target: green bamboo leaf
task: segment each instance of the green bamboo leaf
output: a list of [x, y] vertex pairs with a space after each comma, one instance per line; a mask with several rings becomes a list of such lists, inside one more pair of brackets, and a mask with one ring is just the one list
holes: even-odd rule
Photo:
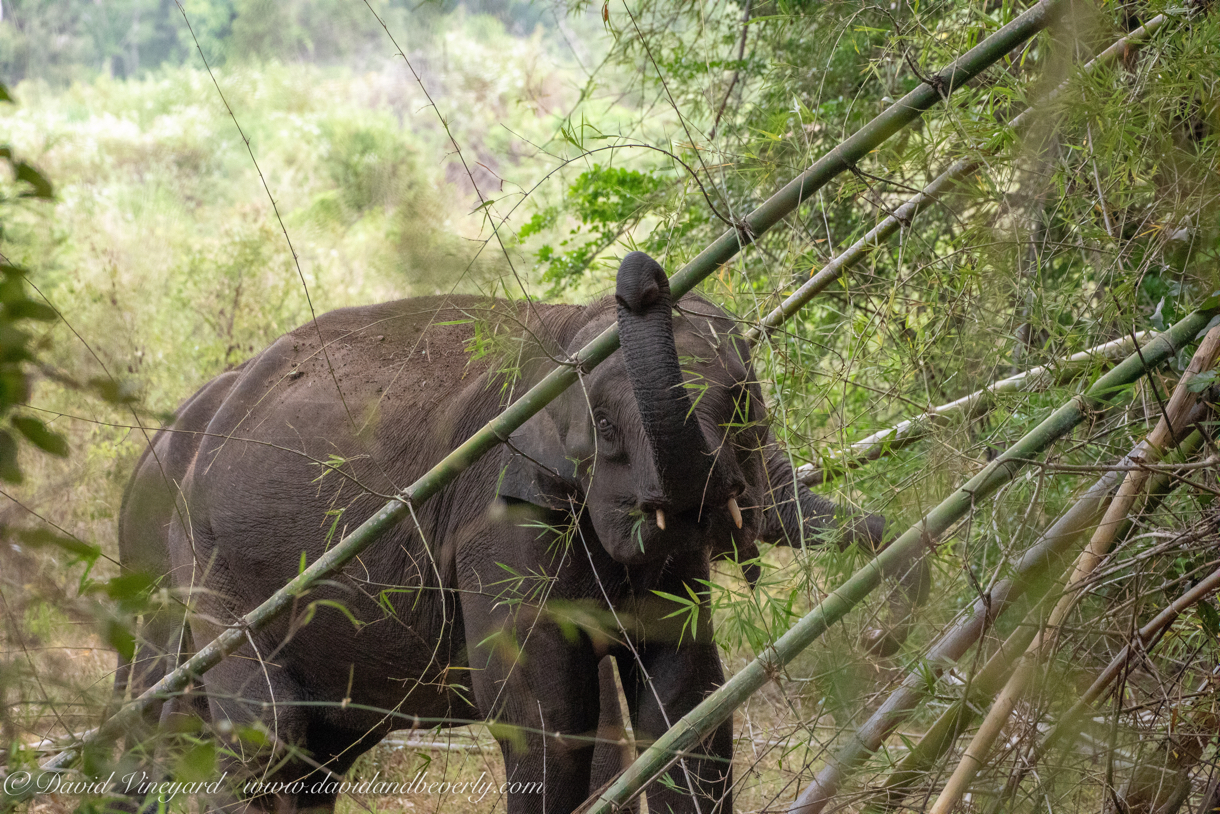
[[28, 299], [18, 299], [5, 303], [5, 308], [14, 319], [30, 319], [40, 321], [56, 321], [59, 317], [58, 313], [48, 305]]
[[1199, 374], [1193, 377], [1187, 384], [1187, 388], [1189, 392], [1197, 394], [1201, 393], [1209, 388], [1217, 379], [1217, 371], [1211, 370]]
[[330, 607], [340, 612], [358, 631], [366, 624], [355, 617], [353, 613], [343, 604], [334, 600], [324, 599], [316, 600], [310, 604], [306, 611], [306, 618], [311, 620], [316, 613], [316, 607]]
[[0, 429], [0, 480], [10, 483], [20, 483], [23, 479], [18, 462], [18, 451], [16, 442], [8, 431]]
[[80, 557], [91, 562], [101, 555], [100, 547], [85, 542], [75, 538], [61, 535], [44, 528], [24, 529], [16, 532], [17, 537], [24, 543], [32, 548], [55, 547]]
[[237, 737], [242, 743], [258, 747], [266, 747], [270, 742], [267, 733], [261, 726], [256, 724], [239, 727], [236, 731]]
[[26, 416], [16, 416], [12, 418], [12, 423], [19, 432], [38, 448], [52, 455], [60, 457], [67, 457], [69, 449], [66, 440], [59, 434], [49, 429], [38, 419]]
[[30, 185], [31, 191], [22, 193], [22, 197], [30, 197], [46, 199], [51, 199], [53, 195], [52, 186], [42, 173], [26, 162], [22, 161], [14, 164], [15, 176], [17, 181], [26, 183]]
[[109, 618], [102, 625], [102, 636], [108, 645], [112, 648], [124, 659], [129, 661], [134, 657], [135, 649], [135, 638], [129, 624], [117, 619]]
[[109, 580], [101, 585], [101, 589], [106, 595], [122, 604], [131, 604], [144, 597], [151, 588], [156, 584], [157, 578], [147, 572], [137, 571], [123, 574]]
[[1220, 637], [1220, 615], [1210, 602], [1206, 601], [1201, 601], [1196, 606], [1196, 610], [1205, 631], [1213, 637]]
[[1207, 311], [1210, 310], [1214, 310], [1220, 306], [1220, 290], [1214, 292], [1199, 306], [1199, 310]]
[[131, 386], [107, 377], [94, 377], [87, 382], [102, 399], [112, 404], [123, 405], [132, 404], [137, 396]]
[[175, 780], [186, 783], [202, 782], [213, 780], [215, 774], [217, 753], [216, 742], [211, 739], [202, 739], [197, 741], [178, 759]]

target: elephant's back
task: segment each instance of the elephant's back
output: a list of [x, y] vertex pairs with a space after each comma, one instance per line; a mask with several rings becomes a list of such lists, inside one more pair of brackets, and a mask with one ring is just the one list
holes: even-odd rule
[[342, 446], [346, 440], [367, 440], [386, 431], [388, 425], [410, 418], [415, 425], [446, 403], [460, 383], [480, 376], [488, 365], [466, 350], [482, 327], [476, 321], [497, 317], [504, 309], [500, 302], [467, 298], [428, 297], [331, 311], [289, 332], [251, 359], [212, 420], [208, 451], [215, 455], [241, 438], [249, 442], [286, 442], [303, 453], [316, 444]]
[[[141, 527], [169, 530], [146, 548], [206, 576], [209, 601], [224, 603], [221, 615], [247, 612], [298, 573], [303, 552], [311, 562], [447, 454], [466, 433], [498, 413], [506, 391], [486, 385], [502, 339], [520, 334], [526, 318], [518, 304], [474, 298], [424, 298], [330, 312], [281, 337], [236, 370], [215, 379], [184, 405], [167, 439], [190, 439], [189, 455], [175, 457], [174, 490], [148, 491], [146, 477], [133, 487], [132, 507], [154, 500], [161, 519]], [[397, 525], [346, 570], [310, 593], [311, 599], [332, 601], [278, 653], [284, 669], [312, 688], [344, 688], [354, 679], [353, 695], [372, 705], [396, 706], [404, 687], [387, 676], [430, 675], [436, 664], [461, 663], [461, 648], [450, 640], [461, 627], [436, 587], [464, 520], [473, 520], [495, 491], [494, 462], [487, 459], [419, 511], [420, 530], [410, 522]], [[467, 718], [474, 714], [444, 692], [431, 695], [415, 690], [410, 711], [427, 716], [452, 708]], [[276, 621], [265, 633], [267, 649], [279, 648], [286, 622]], [[187, 528], [176, 535], [171, 503], [177, 497]], [[346, 612], [368, 624], [355, 636]], [[539, 314], [572, 313], [572, 309], [537, 306]], [[157, 456], [150, 454], [138, 469], [148, 475]]]
[[[573, 306], [537, 306], [471, 297], [431, 297], [332, 311], [285, 335], [247, 362], [211, 419], [194, 463], [189, 486], [192, 515], [206, 528], [202, 548], [214, 547], [252, 599], [296, 575], [302, 549], [312, 561], [345, 530], [353, 529], [382, 506], [388, 497], [412, 483], [500, 410], [512, 390], [501, 387], [494, 376], [506, 349], [520, 336], [530, 307], [541, 314], [571, 314]], [[495, 477], [482, 470], [495, 464], [484, 461], [418, 514], [425, 536], [444, 536], [467, 516], [482, 511], [495, 492]], [[399, 528], [379, 551], [396, 552], [379, 566], [405, 581], [433, 579], [415, 564], [423, 545], [419, 535]]]

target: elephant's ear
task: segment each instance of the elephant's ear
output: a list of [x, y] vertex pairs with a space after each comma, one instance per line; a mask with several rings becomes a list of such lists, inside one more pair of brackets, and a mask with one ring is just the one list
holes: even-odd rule
[[556, 510], [570, 510], [574, 501], [579, 504], [582, 500], [574, 463], [565, 457], [565, 448], [553, 419], [548, 410], [543, 410], [512, 434], [505, 449], [507, 460], [503, 468], [497, 495], [504, 499], [520, 501]]

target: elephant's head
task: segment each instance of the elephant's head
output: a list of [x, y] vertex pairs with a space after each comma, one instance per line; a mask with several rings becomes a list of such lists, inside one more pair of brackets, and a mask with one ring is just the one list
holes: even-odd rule
[[615, 296], [586, 307], [582, 325], [549, 330], [569, 356], [617, 319], [622, 347], [513, 436], [516, 464], [506, 476], [501, 495], [556, 507], [582, 508], [610, 557], [625, 564], [649, 562], [676, 553], [701, 548], [722, 551], [751, 547], [764, 521], [764, 504], [769, 492], [765, 449], [768, 438], [761, 390], [750, 362], [748, 346], [723, 311], [699, 298], [687, 297], [675, 312], [665, 271], [649, 256], [636, 251], [622, 260]]
[[[608, 555], [626, 565], [652, 562], [673, 554], [700, 549], [727, 556], [756, 554], [755, 541], [799, 547], [824, 542], [840, 546], [856, 543], [874, 552], [883, 547], [885, 518], [840, 507], [797, 482], [790, 462], [767, 428], [767, 413], [746, 342], [722, 309], [691, 295], [674, 308], [662, 267], [644, 253], [633, 252], [621, 263], [615, 294], [534, 331], [545, 351], [534, 356], [539, 368], [549, 368], [558, 354], [570, 357], [618, 319], [622, 347], [510, 438], [510, 462], [501, 479], [500, 496], [566, 511], [585, 512]], [[870, 632], [873, 650], [886, 654], [893, 652], [905, 637], [911, 610], [928, 599], [931, 578], [925, 561], [898, 563], [902, 589], [893, 595], [890, 612], [898, 627]], [[759, 575], [757, 563], [744, 572], [751, 585]]]

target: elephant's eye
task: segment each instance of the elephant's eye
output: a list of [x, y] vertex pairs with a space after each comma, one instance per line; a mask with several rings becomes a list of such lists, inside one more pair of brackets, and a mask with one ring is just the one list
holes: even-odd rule
[[614, 425], [606, 416], [598, 416], [596, 419], [596, 424], [599, 434], [608, 439], [612, 437], [614, 433]]

